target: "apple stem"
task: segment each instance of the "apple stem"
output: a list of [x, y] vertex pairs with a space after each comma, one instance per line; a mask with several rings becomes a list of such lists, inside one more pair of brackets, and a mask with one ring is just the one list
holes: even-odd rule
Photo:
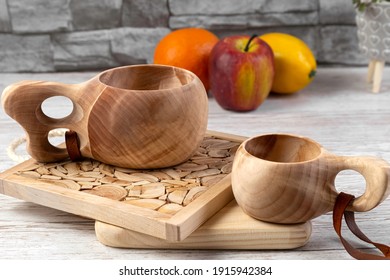
[[245, 52], [248, 52], [250, 44], [253, 39], [257, 37], [257, 34], [255, 34], [251, 36], [246, 45], [244, 49]]

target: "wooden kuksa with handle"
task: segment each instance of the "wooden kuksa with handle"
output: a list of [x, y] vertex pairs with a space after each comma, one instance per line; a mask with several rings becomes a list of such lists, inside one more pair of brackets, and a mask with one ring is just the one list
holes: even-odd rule
[[270, 134], [251, 138], [242, 143], [236, 153], [233, 165], [232, 176], [232, 188], [237, 202], [247, 214], [260, 220], [264, 221], [289, 224], [305, 222], [333, 210], [338, 193], [335, 187], [335, 178], [340, 171], [348, 169], [354, 170], [362, 174], [366, 181], [366, 189], [363, 195], [354, 200], [352, 204], [348, 207], [348, 211], [369, 211], [388, 197], [390, 190], [390, 166], [386, 161], [373, 157], [351, 157], [337, 156], [330, 153], [313, 140], [299, 136], [284, 134]]
[[[52, 146], [48, 140], [48, 133], [55, 128], [66, 128], [77, 133], [80, 155], [118, 166], [137, 168], [160, 168], [175, 165], [185, 161], [195, 152], [203, 138], [207, 128], [208, 106], [207, 94], [201, 81], [192, 72], [176, 67], [157, 65], [135, 65], [110, 69], [83, 83], [70, 85], [53, 82], [35, 81], [24, 81], [10, 85], [3, 91], [2, 104], [6, 113], [20, 123], [27, 133], [27, 150], [34, 159], [43, 162], [52, 162], [62, 160], [68, 157], [68, 150]], [[66, 117], [59, 119], [49, 117], [44, 114], [41, 106], [44, 101], [52, 96], [65, 96], [73, 102], [73, 111]]]

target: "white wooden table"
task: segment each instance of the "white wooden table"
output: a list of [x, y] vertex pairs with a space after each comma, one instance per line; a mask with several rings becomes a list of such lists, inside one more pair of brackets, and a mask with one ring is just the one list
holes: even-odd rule
[[[285, 132], [307, 136], [319, 142], [331, 152], [342, 155], [370, 155], [380, 157], [390, 162], [390, 86], [390, 69], [384, 69], [381, 93], [371, 94], [371, 86], [366, 84], [366, 67], [362, 68], [320, 68], [314, 82], [304, 90], [296, 94], [288, 96], [271, 95], [256, 111], [245, 113], [237, 113], [223, 110], [211, 97], [209, 103], [209, 129], [246, 136], [252, 136], [265, 133]], [[0, 195], [0, 259], [138, 259], [301, 259], [352, 259], [344, 249], [333, 229], [331, 213], [312, 220], [313, 231], [309, 242], [303, 247], [292, 250], [270, 251], [164, 250], [150, 250], [118, 249], [104, 246], [95, 238], [94, 221], [31, 203]], [[390, 198], [368, 213], [357, 214], [357, 221], [363, 231], [375, 241], [390, 244]], [[15, 74], [0, 74], [0, 92], [9, 84], [25, 79], [36, 80], [48, 80], [69, 83], [77, 83], [87, 80], [97, 73]], [[6, 149], [13, 140], [23, 135], [22, 128], [0, 110], [0, 173], [17, 164], [7, 156]], [[363, 192], [365, 184], [363, 177], [357, 173], [350, 171], [344, 171], [336, 177], [337, 189], [357, 195]], [[62, 104], [58, 104], [52, 109], [56, 111], [67, 110]], [[360, 248], [371, 248], [357, 241], [355, 245]], [[23, 146], [17, 153], [25, 153]], [[346, 232], [347, 237], [353, 238]]]

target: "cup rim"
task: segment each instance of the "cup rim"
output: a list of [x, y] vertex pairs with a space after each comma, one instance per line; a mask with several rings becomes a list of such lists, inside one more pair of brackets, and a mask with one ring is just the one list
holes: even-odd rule
[[[145, 92], [162, 92], [171, 91], [175, 89], [182, 89], [186, 87], [190, 86], [196, 82], [196, 80], [201, 80], [194, 73], [186, 69], [180, 67], [168, 65], [158, 64], [135, 64], [133, 65], [128, 65], [116, 67], [105, 70], [101, 72], [97, 75], [97, 79], [99, 82], [107, 87], [115, 89], [119, 89], [124, 91]], [[124, 69], [137, 68], [142, 68], [154, 68], [158, 67], [160, 68], [171, 69], [175, 71], [180, 71], [185, 73], [192, 77], [192, 80], [188, 83], [185, 84], [181, 86], [163, 89], [128, 89], [114, 86], [102, 81], [102, 76], [107, 74], [107, 73]]]
[[[323, 155], [324, 151], [325, 151], [321, 144], [307, 137], [294, 134], [286, 133], [270, 133], [268, 134], [264, 134], [255, 136], [248, 139], [244, 141], [241, 145], [246, 154], [255, 159], [261, 161], [274, 164], [292, 164], [296, 165], [311, 162], [316, 160]], [[249, 152], [247, 148], [248, 143], [252, 142], [253, 141], [258, 141], [259, 138], [267, 137], [271, 136], [286, 137], [298, 139], [302, 140], [309, 143], [314, 146], [318, 149], [318, 151], [315, 157], [305, 160], [289, 162], [270, 160], [257, 156]]]

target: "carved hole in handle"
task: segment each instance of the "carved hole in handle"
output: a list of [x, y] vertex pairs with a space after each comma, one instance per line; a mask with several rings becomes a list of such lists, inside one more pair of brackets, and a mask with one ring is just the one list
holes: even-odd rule
[[48, 117], [51, 118], [56, 119], [60, 119], [64, 118], [68, 116], [73, 112], [74, 108], [73, 102], [67, 97], [63, 96], [54, 96], [46, 99], [42, 102], [41, 107], [42, 112]]
[[62, 128], [57, 128], [59, 129], [54, 129], [49, 132], [48, 136], [48, 140], [51, 145], [55, 147], [65, 148], [65, 144], [64, 146], [65, 140], [65, 132], [69, 130], [70, 129]]
[[338, 173], [335, 179], [335, 186], [338, 192], [342, 192], [347, 193], [353, 195], [356, 197], [362, 196], [365, 191], [366, 187], [366, 181], [363, 175], [358, 172], [353, 170], [347, 169], [348, 170], [343, 170]]

